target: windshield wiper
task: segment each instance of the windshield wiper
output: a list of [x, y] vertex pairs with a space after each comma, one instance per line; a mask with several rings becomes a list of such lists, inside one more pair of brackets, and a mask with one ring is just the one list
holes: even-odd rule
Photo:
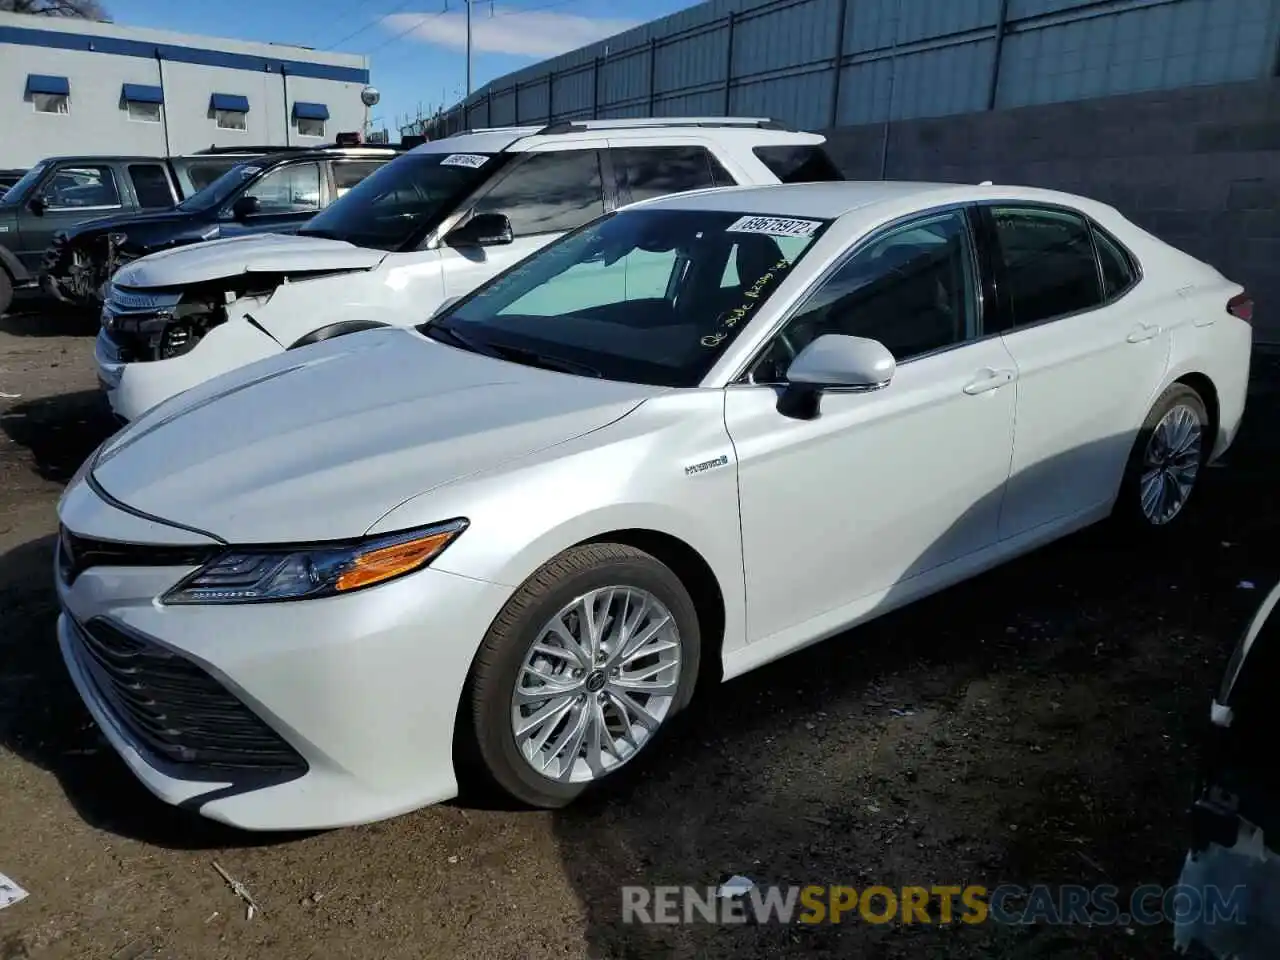
[[451, 328], [428, 321], [418, 327], [419, 332], [430, 338], [468, 351], [495, 358], [502, 357], [497, 351], [457, 332]]
[[492, 344], [490, 348], [503, 358], [534, 367], [572, 374], [599, 378], [603, 375], [597, 370], [587, 365], [565, 359], [538, 353], [534, 351], [507, 345]]

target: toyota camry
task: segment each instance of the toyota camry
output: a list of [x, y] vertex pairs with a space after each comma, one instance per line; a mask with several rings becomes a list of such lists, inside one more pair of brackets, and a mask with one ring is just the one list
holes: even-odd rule
[[85, 703], [127, 765], [160, 799], [248, 829], [321, 828], [385, 818], [454, 796], [464, 772], [528, 805], [559, 807], [652, 749], [704, 677], [729, 679], [824, 638], [919, 598], [1098, 520], [1142, 536], [1177, 534], [1205, 466], [1231, 445], [1245, 405], [1253, 303], [1240, 286], [1136, 226], [1111, 207], [1081, 197], [1022, 187], [877, 182], [805, 184], [692, 192], [636, 204], [579, 228], [413, 327], [361, 331], [262, 360], [169, 399], [102, 444], [63, 493], [56, 574], [61, 652]]

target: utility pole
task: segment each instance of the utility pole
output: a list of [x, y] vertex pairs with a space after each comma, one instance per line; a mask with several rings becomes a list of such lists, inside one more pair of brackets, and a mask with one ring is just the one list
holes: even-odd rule
[[466, 34], [466, 97], [469, 98], [472, 92], [472, 6], [473, 0], [464, 0], [465, 4]]

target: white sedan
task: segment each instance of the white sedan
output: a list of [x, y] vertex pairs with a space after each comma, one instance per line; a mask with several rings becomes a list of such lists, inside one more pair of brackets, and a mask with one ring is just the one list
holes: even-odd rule
[[1245, 405], [1253, 304], [1239, 286], [1098, 203], [1059, 193], [1016, 187], [871, 182], [749, 187], [681, 194], [632, 206], [569, 234], [414, 328], [356, 333], [263, 360], [170, 399], [104, 443], [69, 486], [59, 506], [59, 641], [68, 669], [97, 722], [137, 776], [160, 798], [243, 828], [321, 828], [384, 818], [454, 796], [465, 769], [530, 805], [561, 806], [642, 753], [692, 696], [699, 672], [727, 680], [1111, 515], [1137, 532], [1162, 533], [1181, 520], [1203, 466], [1232, 443]]

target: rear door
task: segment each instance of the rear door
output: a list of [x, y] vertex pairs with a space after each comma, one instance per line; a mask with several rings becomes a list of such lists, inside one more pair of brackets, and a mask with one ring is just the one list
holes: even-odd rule
[[993, 203], [980, 208], [998, 298], [988, 331], [998, 331], [1018, 367], [1016, 426], [1011, 473], [1001, 514], [1000, 533], [1002, 540], [1106, 506], [1116, 493], [1131, 447], [1165, 373], [1170, 339], [1146, 300], [1132, 295], [1139, 279], [1136, 266], [1129, 268], [1126, 285], [1118, 289], [1102, 274], [1090, 220], [1075, 210], [1044, 205]]
[[577, 145], [574, 149], [530, 152], [511, 163], [498, 177], [469, 202], [471, 213], [505, 214], [510, 220], [514, 239], [511, 244], [487, 247], [455, 248], [442, 244], [441, 250], [445, 297], [462, 296], [483, 282], [564, 234], [604, 214], [607, 209], [613, 209], [616, 202], [604, 141]]

